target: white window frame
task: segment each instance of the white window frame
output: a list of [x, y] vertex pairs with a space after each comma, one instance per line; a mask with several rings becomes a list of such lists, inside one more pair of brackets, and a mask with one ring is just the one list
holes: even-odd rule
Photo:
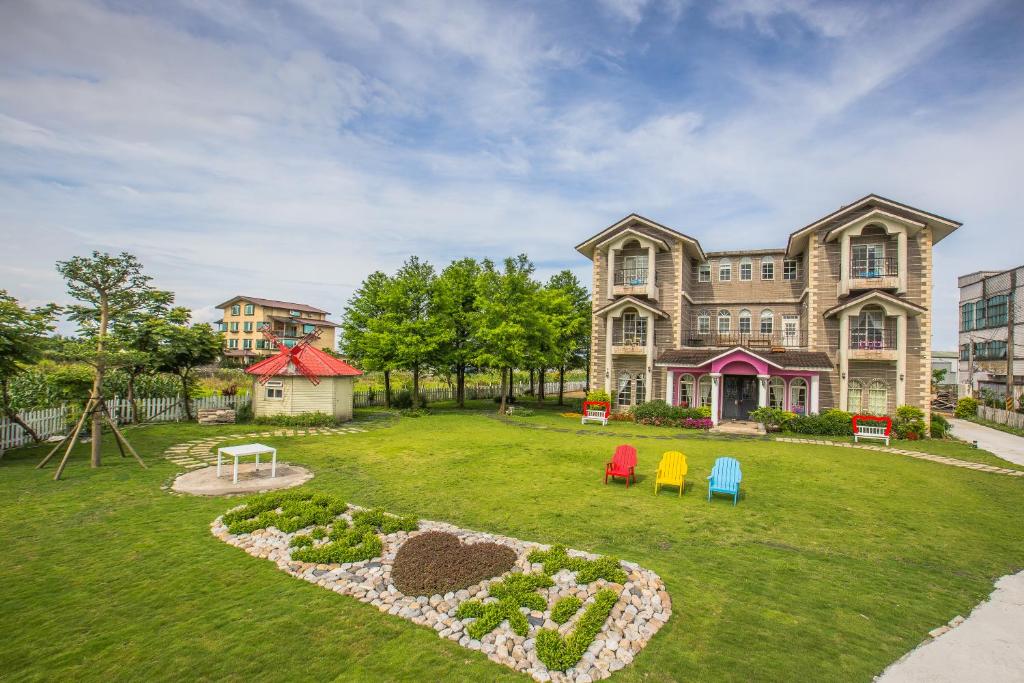
[[850, 413], [858, 414], [862, 412], [864, 393], [864, 384], [859, 380], [850, 380], [848, 387], [848, 395], [847, 408]]
[[283, 381], [272, 380], [265, 383], [265, 398], [268, 400], [283, 400]]
[[750, 334], [752, 330], [752, 319], [751, 312], [747, 309], [742, 309], [738, 315], [738, 331], [742, 334]]
[[783, 314], [782, 319], [783, 331], [783, 346], [798, 346], [800, 338], [800, 316], [797, 314]]
[[711, 378], [709, 374], [703, 374], [698, 381], [698, 394], [699, 402], [701, 407], [711, 405], [711, 397], [713, 386]]
[[711, 268], [710, 263], [705, 262], [698, 265], [698, 282], [705, 283], [711, 283]]
[[696, 381], [692, 374], [687, 373], [680, 376], [678, 383], [677, 394], [677, 405], [685, 407], [693, 407], [696, 397]]
[[742, 258], [739, 263], [739, 279], [742, 281], [752, 281], [752, 259], [748, 258]]
[[784, 378], [773, 376], [768, 380], [767, 395], [768, 406], [772, 408], [783, 409], [785, 408], [786, 387]]
[[719, 282], [731, 282], [732, 265], [730, 260], [726, 259], [719, 260], [718, 269], [718, 276]]
[[[717, 329], [718, 333], [729, 333], [731, 330], [731, 312], [726, 309], [722, 309], [718, 312], [717, 319]], [[723, 321], [726, 323], [724, 330], [722, 325]]]
[[[774, 259], [770, 256], [765, 256], [761, 258], [761, 280], [774, 280]], [[766, 269], [767, 271], [767, 277], [766, 274]]]
[[783, 279], [789, 281], [799, 280], [799, 259], [784, 259], [783, 264]]
[[762, 334], [773, 334], [774, 328], [774, 312], [770, 309], [763, 309], [759, 317], [759, 332]]
[[623, 372], [619, 374], [617, 386], [616, 401], [616, 406], [628, 406], [632, 405], [633, 380], [632, 374], [628, 372]]
[[[808, 382], [803, 378], [797, 377], [790, 380], [789, 393], [789, 403], [791, 412], [798, 412], [795, 408], [799, 405], [803, 407], [799, 414], [807, 414]], [[802, 400], [796, 400], [794, 394], [798, 394]]]
[[710, 322], [711, 317], [708, 311], [703, 311], [698, 316], [698, 334], [707, 335], [711, 333]]
[[[624, 345], [641, 345], [646, 345], [647, 335], [647, 318], [634, 311], [628, 311], [623, 313], [622, 320], [622, 340]], [[639, 344], [635, 340], [640, 340]]]
[[886, 415], [888, 412], [888, 396], [889, 388], [887, 383], [881, 380], [873, 380], [867, 388], [867, 406], [870, 413], [878, 415]]

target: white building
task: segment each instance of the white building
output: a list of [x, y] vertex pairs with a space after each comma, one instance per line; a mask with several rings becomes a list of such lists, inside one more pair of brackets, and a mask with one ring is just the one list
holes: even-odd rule
[[976, 395], [987, 389], [1000, 396], [1006, 396], [1008, 371], [1011, 361], [1015, 397], [1024, 392], [1024, 307], [1021, 302], [1024, 285], [1024, 265], [1005, 271], [981, 271], [962, 276], [957, 280], [960, 291], [959, 356], [959, 377], [960, 395]]

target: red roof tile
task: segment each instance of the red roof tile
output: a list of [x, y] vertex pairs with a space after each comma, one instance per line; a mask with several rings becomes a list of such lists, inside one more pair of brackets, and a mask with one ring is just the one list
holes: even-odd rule
[[[330, 355], [323, 351], [307, 344], [290, 353], [295, 358], [318, 377], [343, 376], [360, 376], [362, 372], [354, 368], [347, 363]], [[274, 355], [260, 361], [246, 368], [246, 372], [258, 376], [279, 364], [286, 352], [279, 352]], [[302, 375], [291, 362], [273, 374], [284, 376], [297, 376]]]

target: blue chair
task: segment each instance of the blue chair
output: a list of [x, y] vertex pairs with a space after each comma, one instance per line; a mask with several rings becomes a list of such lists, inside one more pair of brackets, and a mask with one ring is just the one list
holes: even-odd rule
[[720, 493], [733, 496], [735, 506], [738, 499], [739, 489], [742, 476], [740, 465], [738, 461], [731, 457], [721, 457], [716, 459], [712, 472], [708, 477], [709, 483], [708, 498], [710, 502], [713, 493]]

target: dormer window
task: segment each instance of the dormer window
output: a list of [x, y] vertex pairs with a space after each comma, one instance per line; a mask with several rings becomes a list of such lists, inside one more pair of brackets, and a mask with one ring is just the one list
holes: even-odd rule
[[731, 263], [727, 258], [720, 261], [718, 270], [720, 282], [726, 282], [731, 281], [732, 268]]

